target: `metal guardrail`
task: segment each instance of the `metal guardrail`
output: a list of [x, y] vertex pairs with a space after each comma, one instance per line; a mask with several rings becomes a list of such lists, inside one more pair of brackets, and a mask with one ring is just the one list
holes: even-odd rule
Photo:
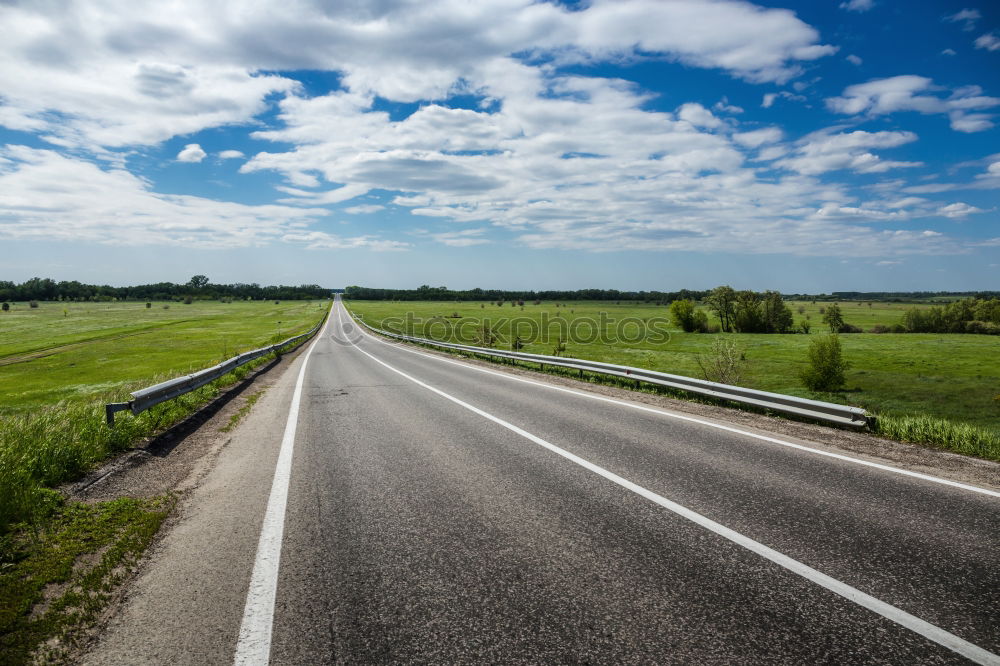
[[128, 410], [135, 415], [165, 401], [173, 399], [203, 386], [247, 363], [294, 343], [311, 337], [321, 328], [322, 320], [316, 327], [303, 334], [295, 336], [273, 345], [243, 353], [216, 365], [192, 374], [172, 379], [131, 393], [133, 399], [127, 402], [106, 404], [106, 418], [108, 425], [114, 425], [114, 416], [116, 412]]
[[872, 418], [861, 408], [740, 387], [634, 367], [572, 358], [501, 350], [444, 342], [404, 335], [375, 328], [352, 315], [356, 322], [381, 335], [410, 342], [477, 354], [539, 363], [543, 367], [547, 365], [580, 370], [581, 374], [585, 371], [636, 380], [711, 397], [754, 406], [811, 419], [829, 422], [848, 427], [865, 428], [871, 424]]

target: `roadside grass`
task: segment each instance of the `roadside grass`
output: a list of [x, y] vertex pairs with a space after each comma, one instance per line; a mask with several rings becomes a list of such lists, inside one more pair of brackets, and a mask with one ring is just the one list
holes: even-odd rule
[[[415, 318], [412, 335], [475, 345], [474, 326], [466, 325], [464, 338], [455, 334], [454, 327], [463, 320], [489, 319], [494, 332], [511, 335], [511, 317], [524, 317], [540, 326], [544, 314], [550, 324], [558, 317], [583, 334], [566, 340], [563, 355], [645, 368], [701, 378], [698, 356], [710, 354], [713, 341], [722, 336], [736, 341], [744, 350], [749, 365], [743, 385], [758, 389], [863, 407], [879, 417], [876, 433], [891, 438], [928, 444], [992, 459], [1000, 459], [995, 442], [1000, 433], [1000, 365], [1000, 336], [953, 334], [841, 334], [844, 356], [849, 362], [846, 391], [819, 394], [806, 389], [799, 378], [812, 336], [828, 334], [818, 310], [829, 303], [790, 302], [796, 322], [811, 314], [812, 333], [780, 335], [683, 333], [671, 323], [662, 325], [669, 330], [669, 340], [655, 343], [649, 336], [623, 341], [587, 340], [586, 320], [598, 320], [602, 311], [617, 321], [631, 317], [635, 323], [624, 331], [636, 331], [659, 318], [668, 319], [668, 308], [652, 304], [602, 302], [526, 303], [523, 309], [508, 304], [456, 302], [349, 301], [349, 309], [380, 329], [389, 318], [402, 323], [409, 311]], [[846, 322], [868, 329], [875, 325], [890, 326], [899, 322], [907, 309], [926, 305], [840, 302]], [[521, 351], [551, 355], [558, 328], [552, 325], [548, 342], [526, 342]], [[913, 426], [907, 419], [931, 419], [936, 425]], [[605, 325], [604, 334], [616, 335], [614, 323]], [[509, 343], [496, 348], [510, 349]]]
[[[190, 370], [201, 369], [246, 349], [263, 346], [307, 330], [327, 314], [327, 303], [294, 304], [279, 314], [284, 327], [271, 333], [273, 309], [244, 307], [234, 320], [219, 321], [217, 314], [197, 321], [202, 328], [216, 324], [218, 331], [183, 328], [184, 320], [158, 329], [154, 335], [142, 337], [142, 345], [130, 349], [117, 338], [112, 347], [96, 353], [103, 363], [120, 362], [131, 381], [125, 381], [95, 363], [89, 371], [105, 381], [90, 384], [87, 391], [67, 391], [58, 384], [65, 376], [56, 371], [47, 374], [39, 358], [0, 366], [0, 390], [17, 384], [10, 368], [33, 368], [49, 390], [11, 408], [5, 394], [0, 409], [0, 664], [60, 663], [107, 602], [115, 587], [129, 575], [174, 504], [173, 496], [145, 499], [123, 498], [91, 505], [65, 501], [53, 487], [81, 476], [103, 460], [179, 422], [261, 366], [275, 360], [275, 355], [264, 356], [193, 392], [153, 407], [137, 416], [121, 415], [113, 428], [105, 424], [104, 404], [126, 400], [129, 392]], [[84, 338], [54, 354], [63, 363], [87, 357], [110, 339], [95, 328]], [[189, 360], [187, 368], [158, 363], [155, 357], [164, 349]], [[64, 399], [54, 403], [37, 404], [40, 395], [61, 395]], [[200, 350], [201, 356], [184, 355], [184, 342]], [[233, 423], [247, 413], [260, 393], [253, 395]], [[220, 332], [227, 344], [216, 350]], [[46, 319], [35, 319], [33, 327], [45, 326]], [[35, 329], [22, 326], [27, 335]], [[241, 345], [228, 346], [235, 338]]]
[[82, 631], [92, 624], [108, 601], [116, 586], [129, 576], [175, 503], [173, 495], [144, 499], [124, 498], [92, 505], [75, 502], [64, 502], [57, 492], [48, 490], [43, 505], [46, 515], [39, 525], [22, 524], [0, 539], [0, 652], [3, 664], [60, 663], [82, 637]]
[[249, 412], [266, 390], [261, 390], [248, 396], [245, 402], [230, 418], [229, 422], [224, 427], [220, 428], [220, 432], [230, 432], [238, 425]]
[[923, 415], [910, 415], [906, 416], [884, 415], [877, 418], [874, 432], [884, 437], [895, 440], [929, 445], [972, 456], [1000, 461], [1000, 432], [990, 429], [963, 423], [957, 423], [944, 419]]
[[182, 420], [219, 395], [223, 389], [241, 381], [256, 368], [275, 359], [273, 354], [255, 360], [192, 392], [156, 406], [136, 416], [120, 416], [113, 427], [106, 426], [104, 407], [106, 403], [126, 400], [128, 392], [168, 378], [154, 377], [107, 393], [93, 401], [84, 403], [63, 403], [31, 413], [15, 413], [0, 420], [0, 535], [11, 524], [23, 521], [32, 523], [39, 519], [38, 512], [43, 510], [47, 489], [76, 478], [111, 455], [125, 450], [144, 438], [149, 437]]
[[121, 386], [149, 378], [186, 373], [206, 367], [244, 351], [270, 344], [310, 329], [329, 307], [329, 301], [287, 301], [276, 305], [273, 301], [233, 302], [196, 301], [188, 306], [182, 303], [154, 304], [148, 310], [142, 302], [94, 303], [41, 303], [37, 309], [19, 306], [0, 315], [0, 419], [19, 411], [30, 411], [62, 401], [82, 403]]

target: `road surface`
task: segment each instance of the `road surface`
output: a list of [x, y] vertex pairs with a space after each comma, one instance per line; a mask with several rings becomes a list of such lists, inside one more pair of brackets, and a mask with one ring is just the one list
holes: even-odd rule
[[1000, 493], [900, 472], [730, 426], [462, 363], [375, 338], [359, 330], [338, 300], [326, 327], [240, 426], [203, 483], [185, 501], [180, 519], [158, 546], [126, 601], [83, 663], [513, 663], [1000, 663]]

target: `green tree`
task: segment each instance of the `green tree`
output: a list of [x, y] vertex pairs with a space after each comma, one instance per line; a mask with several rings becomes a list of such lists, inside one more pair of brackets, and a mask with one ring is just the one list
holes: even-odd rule
[[677, 300], [671, 303], [670, 312], [673, 320], [676, 325], [686, 332], [694, 332], [697, 328], [697, 323], [695, 315], [695, 306], [692, 300]]
[[759, 293], [749, 290], [737, 291], [733, 320], [733, 328], [736, 332], [745, 333], [763, 333], [767, 331], [767, 326], [764, 314], [763, 296]]
[[808, 351], [809, 365], [801, 371], [800, 378], [808, 389], [815, 391], [835, 391], [841, 389], [844, 385], [846, 380], [845, 373], [850, 364], [843, 358], [839, 337], [834, 333], [827, 336], [820, 337], [813, 341]]
[[189, 281], [187, 286], [194, 288], [199, 289], [206, 287], [209, 283], [209, 278], [203, 275], [194, 275]]
[[822, 321], [828, 325], [832, 334], [839, 333], [844, 326], [845, 322], [841, 310], [837, 304], [833, 304], [828, 307], [823, 315]]
[[780, 293], [775, 291], [766, 291], [763, 295], [763, 315], [767, 332], [772, 333], [787, 333], [793, 328], [793, 317], [791, 309], [786, 305]]
[[705, 298], [704, 301], [708, 307], [719, 319], [721, 328], [725, 332], [730, 332], [732, 328], [736, 302], [736, 293], [734, 289], [727, 285], [714, 288]]

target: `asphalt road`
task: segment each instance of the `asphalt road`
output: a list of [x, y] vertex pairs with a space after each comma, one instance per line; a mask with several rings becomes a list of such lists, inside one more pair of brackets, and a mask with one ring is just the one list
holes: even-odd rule
[[180, 522], [168, 533], [85, 663], [266, 663], [287, 664], [416, 662], [647, 663], [1000, 663], [1000, 495], [879, 469], [637, 405], [482, 369], [362, 335], [339, 303], [317, 342], [260, 401], [201, 486], [185, 501]]

